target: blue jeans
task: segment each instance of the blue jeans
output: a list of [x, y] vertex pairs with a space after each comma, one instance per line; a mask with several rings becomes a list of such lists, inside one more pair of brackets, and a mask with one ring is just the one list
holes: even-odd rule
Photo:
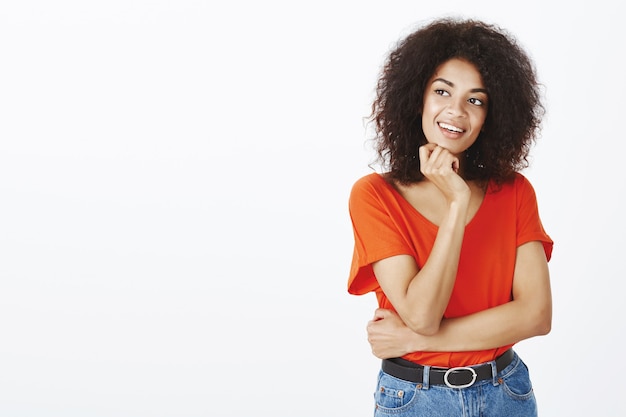
[[[444, 385], [429, 385], [426, 370], [423, 383], [419, 384], [399, 379], [380, 371], [378, 381], [377, 389], [374, 395], [376, 404], [375, 417], [387, 416], [404, 417], [537, 417], [537, 407], [527, 367], [516, 353], [512, 362], [504, 369], [491, 379], [479, 381], [467, 388], [450, 388]], [[491, 362], [493, 369], [495, 369], [495, 362]]]

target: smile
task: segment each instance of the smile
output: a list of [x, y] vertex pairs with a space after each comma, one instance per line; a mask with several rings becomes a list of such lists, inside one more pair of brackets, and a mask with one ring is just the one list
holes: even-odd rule
[[461, 133], [465, 132], [465, 130], [449, 124], [441, 122], [438, 123], [439, 127], [440, 127], [447, 130], [451, 132], [457, 133]]

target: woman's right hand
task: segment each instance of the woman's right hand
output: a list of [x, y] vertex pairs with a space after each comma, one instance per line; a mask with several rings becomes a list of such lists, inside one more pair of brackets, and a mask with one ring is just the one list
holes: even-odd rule
[[463, 201], [468, 202], [471, 194], [470, 188], [459, 174], [460, 163], [459, 158], [451, 153], [445, 148], [433, 143], [429, 143], [419, 148], [420, 165], [422, 174], [438, 188], [443, 194], [449, 203], [456, 201]]
[[372, 352], [375, 356], [381, 359], [400, 357], [415, 350], [414, 345], [415, 341], [419, 336], [408, 328], [397, 314], [390, 310], [380, 308], [375, 311], [374, 318], [368, 322], [367, 329], [368, 341], [370, 344]]

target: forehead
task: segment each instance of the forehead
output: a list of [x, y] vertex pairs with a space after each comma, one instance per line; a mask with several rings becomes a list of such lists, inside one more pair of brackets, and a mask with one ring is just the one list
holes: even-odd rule
[[440, 78], [452, 83], [455, 86], [464, 87], [472, 89], [480, 88], [484, 88], [482, 77], [476, 66], [468, 61], [456, 58], [453, 58], [441, 64], [435, 71], [430, 81], [431, 83]]

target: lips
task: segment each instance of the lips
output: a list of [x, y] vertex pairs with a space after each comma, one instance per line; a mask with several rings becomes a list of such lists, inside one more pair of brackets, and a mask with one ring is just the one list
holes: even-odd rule
[[453, 125], [446, 123], [442, 122], [438, 122], [438, 126], [443, 129], [448, 131], [452, 133], [463, 133], [466, 131], [465, 130]]

